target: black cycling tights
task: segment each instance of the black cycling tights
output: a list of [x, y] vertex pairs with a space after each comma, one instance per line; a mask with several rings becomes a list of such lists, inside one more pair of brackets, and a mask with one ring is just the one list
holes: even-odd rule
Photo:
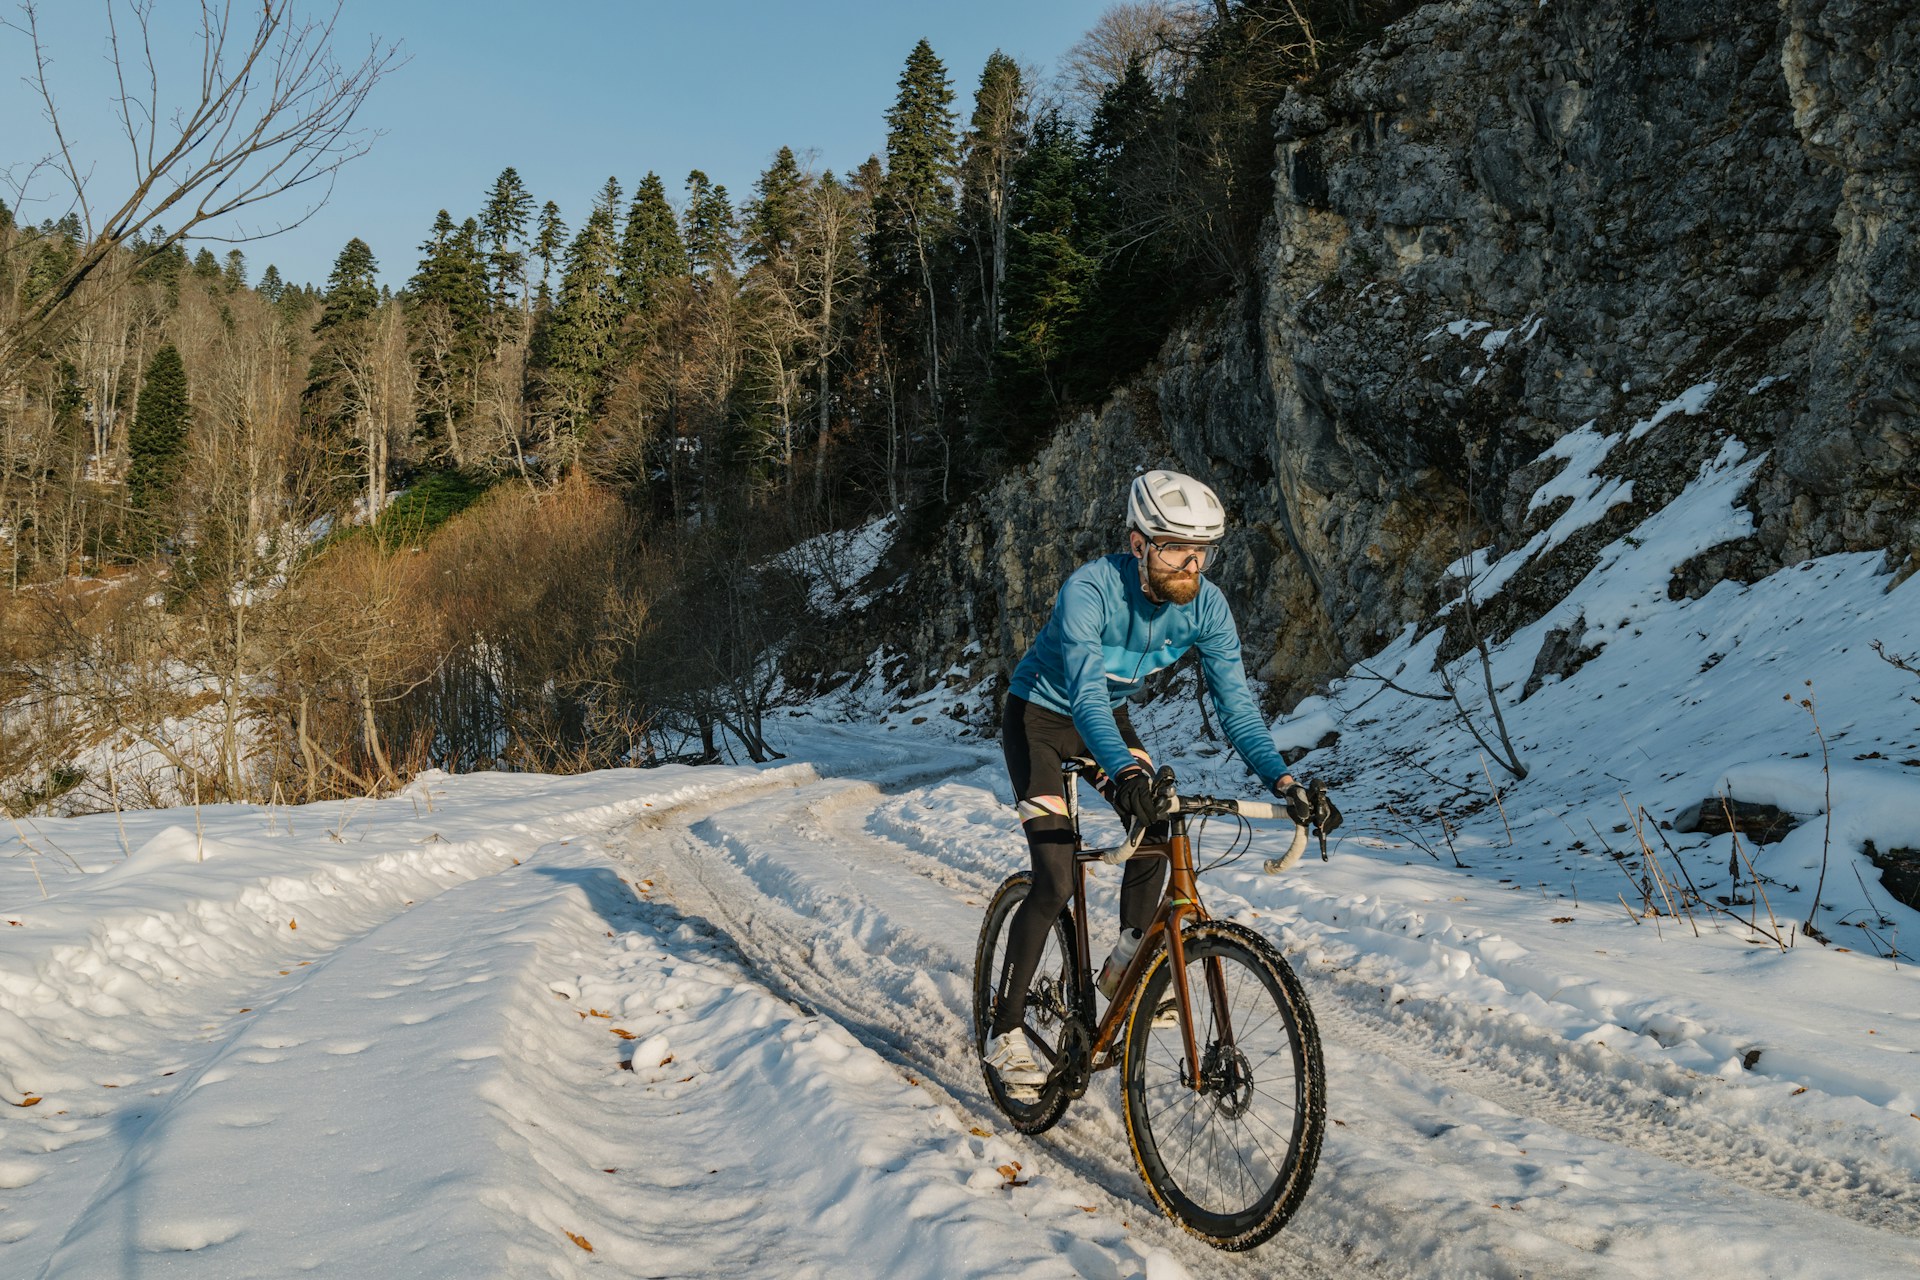
[[[1011, 994], [999, 1004], [990, 1033], [997, 1036], [1015, 1028], [1023, 1019], [1026, 993], [1045, 946], [1048, 931], [1072, 895], [1074, 835], [1063, 804], [1067, 784], [1060, 767], [1065, 760], [1088, 754], [1071, 719], [1009, 694], [1004, 708], [1002, 745], [1032, 858], [1033, 887], [1010, 921], [1006, 943], [1006, 971], [1000, 990]], [[1126, 864], [1121, 896], [1121, 922], [1126, 926], [1144, 931], [1151, 923], [1159, 900], [1166, 865], [1161, 858], [1143, 858]], [[1115, 711], [1116, 724], [1129, 748], [1146, 764], [1146, 756], [1124, 706]], [[1165, 840], [1163, 828], [1148, 833], [1149, 840]]]

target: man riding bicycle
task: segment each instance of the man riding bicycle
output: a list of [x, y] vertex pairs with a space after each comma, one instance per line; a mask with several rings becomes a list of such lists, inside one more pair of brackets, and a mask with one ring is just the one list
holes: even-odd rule
[[[1169, 666], [1195, 647], [1220, 720], [1233, 747], [1301, 824], [1309, 820], [1310, 802], [1275, 747], [1245, 678], [1237, 627], [1222, 592], [1201, 576], [1225, 531], [1225, 512], [1211, 488], [1187, 475], [1157, 469], [1134, 479], [1127, 502], [1128, 550], [1085, 564], [1067, 577], [1045, 626], [1015, 671], [1005, 704], [1002, 743], [1033, 865], [1033, 886], [1009, 923], [1005, 978], [983, 1056], [1010, 1089], [1032, 1090], [1045, 1083], [1048, 1072], [1035, 1063], [1022, 1030], [1027, 990], [1044, 949], [1048, 930], [1072, 893], [1075, 837], [1067, 812], [1061, 764], [1074, 757], [1091, 756], [1101, 770], [1094, 780], [1124, 822], [1155, 824], [1166, 816], [1165, 800], [1156, 794], [1151, 760], [1131, 724], [1125, 703], [1151, 673]], [[1153, 918], [1165, 869], [1161, 859], [1128, 862], [1121, 891], [1122, 942], [1101, 973], [1107, 990]], [[1150, 830], [1149, 843], [1165, 838]]]

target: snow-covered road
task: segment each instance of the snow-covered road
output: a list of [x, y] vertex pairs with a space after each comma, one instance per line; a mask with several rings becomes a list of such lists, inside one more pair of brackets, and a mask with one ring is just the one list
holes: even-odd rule
[[[377, 804], [205, 810], [198, 832], [163, 814], [78, 818], [27, 830], [49, 897], [13, 861], [0, 939], [0, 1270], [4, 1276], [927, 1276], [1888, 1276], [1920, 1273], [1920, 1125], [1901, 1102], [1920, 1084], [1920, 1030], [1907, 971], [1866, 957], [1763, 950], [1730, 935], [1669, 943], [1621, 914], [1577, 913], [1530, 887], [1457, 876], [1361, 839], [1280, 878], [1225, 866], [1205, 879], [1211, 910], [1265, 932], [1301, 971], [1327, 1043], [1331, 1126], [1312, 1192], [1286, 1232], [1249, 1256], [1216, 1255], [1160, 1218], [1132, 1166], [1111, 1074], [1039, 1139], [1011, 1134], [988, 1104], [968, 1041], [973, 939], [987, 895], [1024, 860], [995, 753], [962, 743], [813, 728], [795, 761], [763, 769], [662, 769], [567, 778], [439, 777]], [[1114, 911], [1117, 875], [1095, 886], [1098, 919]]]

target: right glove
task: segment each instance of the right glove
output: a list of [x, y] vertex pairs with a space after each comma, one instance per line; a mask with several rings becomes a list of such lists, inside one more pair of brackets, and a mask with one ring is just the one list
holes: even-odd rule
[[1290, 819], [1297, 825], [1305, 826], [1313, 816], [1313, 808], [1311, 798], [1306, 788], [1296, 782], [1283, 787], [1276, 785], [1275, 790], [1276, 797], [1285, 803]]
[[1156, 794], [1150, 773], [1142, 766], [1132, 766], [1122, 770], [1115, 778], [1113, 803], [1123, 818], [1144, 825], [1150, 825], [1166, 816], [1161, 797]]

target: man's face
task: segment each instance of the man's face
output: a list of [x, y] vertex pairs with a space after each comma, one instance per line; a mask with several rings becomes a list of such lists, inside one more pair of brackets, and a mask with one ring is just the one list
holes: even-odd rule
[[1211, 547], [1205, 544], [1169, 542], [1164, 543], [1150, 542], [1137, 532], [1134, 536], [1136, 556], [1144, 554], [1148, 592], [1155, 599], [1182, 605], [1190, 603], [1198, 594], [1201, 573], [1211, 552]]

